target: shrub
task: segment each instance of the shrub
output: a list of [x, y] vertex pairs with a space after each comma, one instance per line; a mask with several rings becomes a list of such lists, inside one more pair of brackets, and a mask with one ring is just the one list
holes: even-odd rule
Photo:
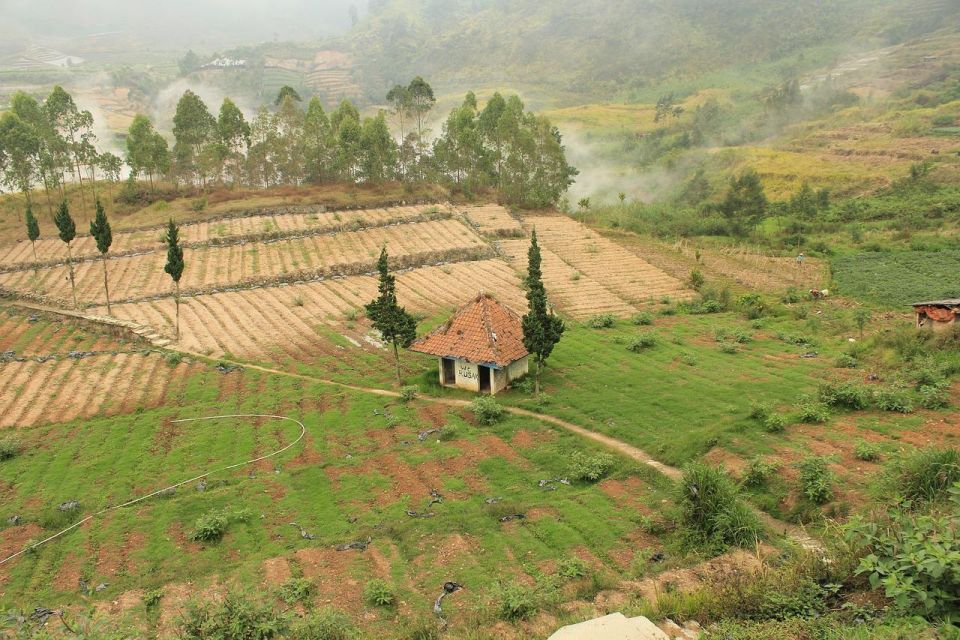
[[561, 559], [558, 564], [557, 574], [561, 577], [568, 579], [580, 578], [586, 576], [588, 572], [588, 566], [583, 560], [575, 556], [568, 556]]
[[278, 595], [282, 601], [289, 605], [307, 601], [311, 596], [315, 589], [315, 585], [311, 580], [304, 578], [291, 578], [281, 585]]
[[772, 413], [772, 408], [768, 403], [756, 402], [751, 402], [749, 417], [762, 422]]
[[658, 340], [656, 334], [649, 332], [638, 334], [627, 343], [626, 347], [630, 352], [638, 353], [644, 350], [656, 346]]
[[292, 303], [294, 306], [298, 307], [302, 307], [306, 304], [302, 296], [298, 295], [293, 298]]
[[613, 327], [616, 321], [615, 317], [610, 314], [601, 314], [591, 317], [588, 321], [588, 326], [597, 329]]
[[478, 421], [484, 425], [493, 425], [503, 418], [506, 410], [490, 396], [482, 396], [475, 399], [471, 405], [471, 409]]
[[[955, 535], [957, 516], [916, 514], [904, 509], [888, 512], [885, 526], [855, 520], [845, 531], [847, 539], [859, 548], [861, 558], [857, 573], [867, 575], [871, 586], [875, 589], [883, 588], [885, 596], [893, 601], [895, 609], [904, 614], [922, 614], [929, 618], [958, 615], [957, 589], [958, 581], [956, 568], [960, 562], [960, 536]], [[958, 508], [960, 502], [955, 496]]]
[[180, 364], [183, 360], [183, 355], [179, 352], [173, 351], [166, 354], [165, 357], [166, 361], [169, 366], [174, 367]]
[[13, 458], [20, 454], [22, 447], [19, 440], [10, 437], [0, 440], [0, 461], [8, 460]]
[[849, 354], [842, 354], [837, 357], [835, 363], [835, 367], [840, 368], [847, 368], [852, 369], [857, 367], [858, 363], [857, 359], [853, 356]]
[[680, 359], [682, 363], [688, 366], [696, 366], [697, 362], [696, 358], [692, 354], [686, 353], [681, 355]]
[[634, 325], [643, 326], [647, 326], [652, 325], [654, 319], [652, 314], [648, 312], [642, 312], [633, 316], [631, 320]]
[[394, 588], [385, 581], [381, 579], [372, 579], [366, 583], [363, 593], [365, 602], [373, 606], [387, 607], [393, 605], [396, 599]]
[[759, 318], [763, 316], [766, 309], [765, 304], [762, 298], [759, 294], [746, 294], [737, 299], [737, 306], [743, 310], [746, 317], [751, 320]]
[[195, 212], [201, 212], [205, 210], [208, 203], [206, 198], [202, 198], [191, 201], [191, 209]]
[[720, 352], [727, 354], [736, 354], [739, 350], [737, 344], [732, 342], [724, 342], [720, 344]]
[[143, 596], [142, 600], [146, 609], [154, 609], [160, 602], [164, 595], [163, 590], [158, 588], [146, 592]]
[[831, 417], [829, 407], [825, 404], [806, 397], [800, 401], [797, 406], [798, 412], [798, 420], [807, 424], [820, 424], [828, 422]]
[[774, 462], [767, 462], [761, 456], [756, 456], [749, 462], [742, 479], [743, 485], [749, 487], [758, 487], [763, 486], [772, 475], [779, 469], [779, 465]]
[[208, 542], [216, 541], [222, 538], [231, 523], [237, 521], [244, 521], [248, 518], [248, 514], [243, 511], [233, 511], [225, 509], [211, 511], [201, 516], [196, 520], [194, 533], [192, 537], [195, 541]]
[[799, 303], [803, 299], [799, 291], [793, 287], [789, 287], [781, 298], [781, 302], [785, 304], [794, 304]]
[[857, 444], [854, 450], [854, 455], [858, 460], [872, 462], [879, 461], [881, 456], [881, 448], [878, 444], [864, 441]]
[[828, 406], [853, 410], [860, 410], [866, 408], [869, 403], [869, 394], [867, 389], [859, 383], [846, 381], [844, 382], [822, 382], [819, 387], [818, 394], [819, 400]]
[[746, 344], [752, 342], [753, 338], [752, 335], [742, 330], [737, 330], [732, 333], [733, 340], [737, 343], [742, 344]]
[[900, 389], [891, 388], [887, 389], [882, 389], [875, 392], [875, 398], [878, 408], [884, 411], [903, 413], [911, 413], [913, 410], [913, 406], [907, 393]]
[[357, 637], [356, 630], [351, 620], [346, 614], [331, 608], [327, 608], [310, 614], [293, 625], [288, 634], [284, 637], [288, 640], [351, 640]]
[[705, 282], [705, 277], [699, 269], [693, 269], [690, 274], [688, 281], [690, 288], [696, 291], [698, 291], [704, 286]]
[[208, 640], [213, 637], [222, 640], [245, 640], [253, 638], [260, 640], [267, 640], [281, 637], [288, 627], [287, 619], [284, 615], [276, 613], [268, 603], [256, 602], [236, 593], [228, 593], [221, 602], [190, 603], [181, 618], [178, 637], [184, 640]]
[[770, 433], [776, 433], [783, 432], [787, 425], [787, 419], [781, 414], [771, 414], [764, 419], [763, 424], [764, 430]]
[[400, 390], [400, 400], [405, 403], [408, 403], [415, 399], [416, 396], [420, 389], [415, 385], [409, 385], [407, 386], [403, 386]]
[[944, 408], [949, 406], [949, 395], [946, 387], [942, 385], [925, 385], [920, 387], [918, 391], [919, 403], [922, 408], [931, 410]]
[[570, 457], [570, 461], [568, 469], [568, 478], [575, 480], [583, 480], [593, 482], [598, 481], [611, 472], [615, 465], [615, 460], [613, 456], [604, 452], [597, 452], [592, 454], [588, 454], [581, 451], [575, 451]]
[[960, 481], [960, 453], [957, 449], [928, 447], [906, 455], [895, 462], [888, 473], [888, 484], [892, 490], [909, 502], [928, 502], [940, 499], [954, 483]]
[[824, 504], [832, 499], [834, 494], [833, 487], [833, 476], [828, 468], [826, 458], [819, 456], [809, 456], [795, 464], [800, 472], [800, 485], [803, 496], [812, 503], [818, 505]]
[[521, 620], [529, 618], [537, 611], [538, 607], [534, 592], [531, 588], [520, 583], [515, 582], [505, 585], [501, 585], [497, 594], [497, 603], [498, 615], [505, 620]]
[[680, 482], [678, 500], [681, 524], [693, 534], [718, 546], [755, 544], [761, 530], [761, 526], [755, 514], [738, 499], [736, 485], [722, 469], [694, 462], [685, 468]]

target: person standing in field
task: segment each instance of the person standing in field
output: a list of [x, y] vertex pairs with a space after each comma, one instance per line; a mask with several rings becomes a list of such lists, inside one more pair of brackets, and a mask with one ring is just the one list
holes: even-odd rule
[[798, 254], [796, 258], [796, 262], [797, 266], [802, 268], [804, 261], [805, 257], [803, 252], [802, 254], [802, 252]]

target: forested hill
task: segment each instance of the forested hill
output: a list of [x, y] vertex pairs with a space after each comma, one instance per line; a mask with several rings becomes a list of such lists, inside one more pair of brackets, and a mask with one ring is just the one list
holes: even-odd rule
[[420, 73], [452, 89], [482, 83], [543, 88], [549, 95], [629, 95], [629, 91], [674, 78], [694, 77], [732, 67], [782, 62], [775, 72], [804, 71], [858, 50], [897, 43], [955, 22], [960, 3], [956, 0], [664, 0], [396, 0], [370, 0], [371, 15], [352, 32], [350, 45], [363, 67], [368, 85], [392, 86], [396, 80]]

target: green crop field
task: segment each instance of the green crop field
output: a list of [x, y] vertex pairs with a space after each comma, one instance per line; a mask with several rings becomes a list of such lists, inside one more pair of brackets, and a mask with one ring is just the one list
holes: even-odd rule
[[888, 307], [904, 307], [914, 302], [946, 298], [954, 298], [960, 295], [960, 287], [956, 275], [960, 266], [960, 251], [952, 250], [937, 251], [883, 252], [866, 252], [837, 257], [832, 262], [834, 278], [843, 294], [867, 300]]

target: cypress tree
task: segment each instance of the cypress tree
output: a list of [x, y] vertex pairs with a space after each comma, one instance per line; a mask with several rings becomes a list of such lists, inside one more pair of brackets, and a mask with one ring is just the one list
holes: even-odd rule
[[184, 262], [183, 249], [179, 243], [179, 230], [171, 217], [169, 222], [165, 238], [167, 245], [167, 260], [164, 271], [170, 275], [174, 283], [175, 287], [176, 325], [176, 337], [179, 341], [179, 315], [180, 293], [179, 283], [184, 269]]
[[398, 384], [402, 383], [401, 377], [399, 355], [399, 347], [408, 348], [416, 337], [416, 320], [399, 305], [397, 301], [395, 283], [395, 277], [389, 273], [388, 264], [388, 256], [385, 246], [381, 252], [377, 265], [379, 274], [378, 297], [365, 306], [366, 315], [372, 322], [374, 328], [380, 333], [383, 340], [391, 342], [393, 346]]
[[95, 238], [98, 250], [101, 254], [108, 315], [112, 314], [109, 295], [108, 280], [108, 275], [105, 257], [112, 243], [112, 231], [109, 223], [106, 217], [104, 209], [98, 198], [95, 203], [96, 214], [94, 219], [90, 224], [90, 233]]
[[39, 223], [32, 211], [32, 206], [28, 203], [25, 214], [25, 217], [27, 236], [32, 245], [35, 264], [38, 260], [35, 245], [36, 240], [40, 237]]
[[58, 230], [60, 239], [66, 244], [68, 252], [68, 270], [72, 293], [74, 309], [78, 307], [75, 289], [74, 273], [72, 263], [71, 241], [76, 237], [76, 227], [74, 221], [70, 215], [68, 202], [64, 198], [59, 206], [58, 210], [54, 217], [54, 222]]
[[524, 281], [529, 305], [528, 313], [522, 317], [523, 340], [525, 348], [533, 355], [536, 364], [535, 381], [535, 391], [538, 396], [540, 392], [540, 375], [542, 366], [563, 334], [565, 326], [562, 320], [548, 311], [546, 291], [542, 281], [541, 256], [535, 229], [532, 234], [530, 247], [528, 253], [528, 272]]

